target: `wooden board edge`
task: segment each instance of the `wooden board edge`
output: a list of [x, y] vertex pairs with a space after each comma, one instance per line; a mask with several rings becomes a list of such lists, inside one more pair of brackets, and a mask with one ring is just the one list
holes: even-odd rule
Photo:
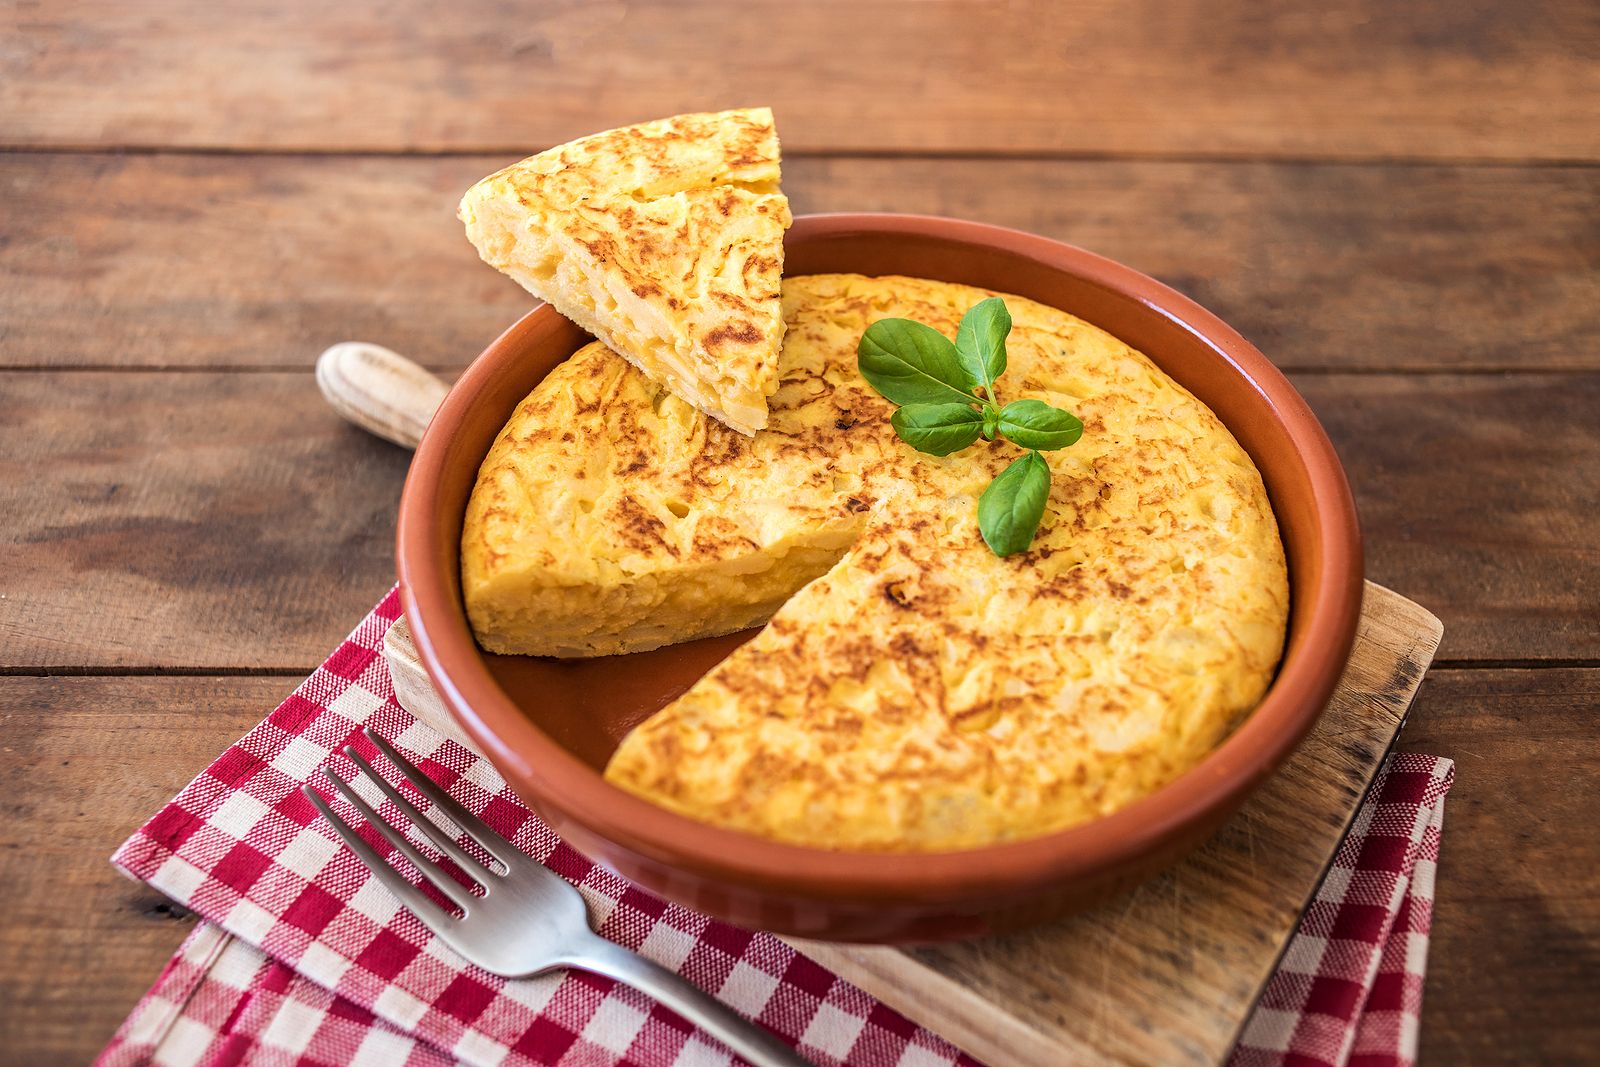
[[1368, 580], [1364, 580], [1362, 618], [1380, 619], [1404, 617], [1415, 629], [1415, 636], [1420, 639], [1407, 654], [1417, 653], [1416, 658], [1427, 664], [1431, 664], [1444, 635], [1444, 624], [1434, 613], [1420, 604], [1387, 587]]

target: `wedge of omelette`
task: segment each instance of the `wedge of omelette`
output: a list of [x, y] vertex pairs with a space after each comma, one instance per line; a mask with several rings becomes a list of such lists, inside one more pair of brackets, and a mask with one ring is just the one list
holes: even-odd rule
[[941, 458], [917, 453], [892, 434], [889, 405], [857, 373], [856, 342], [875, 319], [913, 317], [953, 336], [963, 312], [992, 292], [907, 278], [824, 275], [787, 278], [783, 297], [788, 329], [768, 429], [750, 439], [708, 419], [594, 344], [555, 370], [518, 408], [484, 461], [463, 529], [462, 574], [467, 608], [481, 644], [492, 651], [577, 656], [625, 652], [766, 623], [763, 631], [624, 739], [605, 772], [611, 781], [674, 811], [722, 826], [812, 847], [889, 851], [956, 849], [1035, 836], [1106, 814], [1159, 787], [1197, 762], [1261, 699], [1282, 651], [1288, 608], [1286, 567], [1274, 517], [1253, 462], [1213, 413], [1136, 351], [1073, 316], [1012, 295], [1006, 399], [1035, 397], [1077, 413], [1086, 427], [1080, 443], [1053, 454], [1049, 508], [1031, 550], [1001, 560], [980, 540], [976, 498], [1017, 451], [1000, 441]]
[[777, 386], [777, 366], [784, 325], [780, 301], [784, 233], [792, 219], [781, 189], [779, 146], [770, 110], [762, 108], [678, 116], [596, 134], [530, 157], [478, 182], [462, 198], [458, 213], [481, 257], [629, 360], [647, 376], [689, 404], [747, 436], [767, 425], [769, 397]]

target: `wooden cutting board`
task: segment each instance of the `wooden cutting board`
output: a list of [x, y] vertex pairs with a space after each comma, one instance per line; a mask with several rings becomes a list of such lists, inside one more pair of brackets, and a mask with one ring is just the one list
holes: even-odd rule
[[[790, 940], [797, 949], [993, 1067], [1058, 1067], [1070, 1064], [1216, 1064], [1224, 1061], [1398, 732], [1443, 633], [1440, 622], [1422, 607], [1383, 587], [1367, 582], [1361, 623], [1350, 663], [1319, 725], [1282, 768], [1210, 842], [1168, 872], [1092, 911], [1012, 935], [926, 947], [852, 946]], [[426, 723], [472, 748], [433, 691], [402, 618], [388, 631], [386, 652], [399, 702]]]

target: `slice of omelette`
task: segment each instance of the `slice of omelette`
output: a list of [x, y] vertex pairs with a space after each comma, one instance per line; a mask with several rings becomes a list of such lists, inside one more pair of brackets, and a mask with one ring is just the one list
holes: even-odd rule
[[1213, 413], [1136, 351], [1073, 316], [1012, 295], [1006, 398], [1035, 397], [1076, 412], [1086, 427], [1078, 445], [1049, 455], [1053, 476], [1047, 512], [1031, 550], [1001, 560], [980, 540], [976, 498], [1017, 451], [1000, 441], [941, 458], [917, 453], [892, 434], [889, 405], [857, 373], [856, 341], [875, 319], [913, 317], [953, 336], [963, 312], [991, 292], [919, 279], [820, 275], [785, 280], [787, 335], [768, 430], [748, 439], [700, 415], [594, 345], [552, 372], [519, 407], [484, 461], [462, 530], [464, 599], [480, 642], [489, 650], [567, 656], [633, 651], [767, 622], [764, 630], [625, 738], [605, 770], [609, 780], [674, 811], [721, 826], [818, 848], [942, 851], [1034, 836], [1106, 814], [1159, 787], [1196, 763], [1260, 700], [1281, 655], [1288, 610], [1287, 567], [1259, 472]]
[[784, 233], [792, 219], [781, 191], [779, 146], [770, 110], [764, 108], [684, 115], [596, 134], [530, 157], [480, 181], [463, 196], [458, 213], [482, 258], [523, 285], [689, 404], [748, 436], [768, 424], [768, 399], [777, 386], [777, 367], [784, 326], [780, 298]]

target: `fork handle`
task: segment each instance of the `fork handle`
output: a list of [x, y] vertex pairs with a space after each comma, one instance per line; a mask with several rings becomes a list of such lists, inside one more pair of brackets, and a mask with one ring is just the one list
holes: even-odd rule
[[606, 976], [643, 992], [718, 1039], [754, 1067], [810, 1067], [809, 1063], [763, 1028], [741, 1016], [677, 974], [643, 957], [595, 935], [587, 939], [563, 962], [570, 966]]

